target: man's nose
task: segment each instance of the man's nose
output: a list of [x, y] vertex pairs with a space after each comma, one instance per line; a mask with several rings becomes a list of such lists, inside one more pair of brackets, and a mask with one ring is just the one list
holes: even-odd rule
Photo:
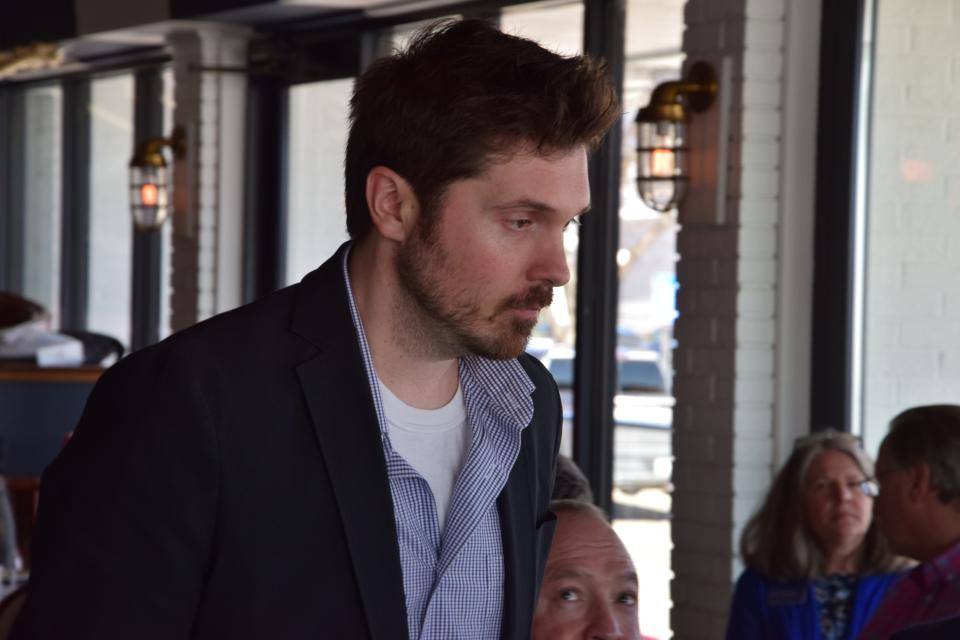
[[587, 634], [584, 636], [590, 640], [618, 640], [624, 638], [623, 628], [612, 607], [609, 603], [597, 603], [592, 607], [590, 623]]
[[559, 237], [555, 236], [544, 242], [536, 258], [536, 267], [531, 279], [538, 281], [548, 282], [555, 287], [565, 285], [571, 277], [563, 242], [563, 235], [560, 233]]

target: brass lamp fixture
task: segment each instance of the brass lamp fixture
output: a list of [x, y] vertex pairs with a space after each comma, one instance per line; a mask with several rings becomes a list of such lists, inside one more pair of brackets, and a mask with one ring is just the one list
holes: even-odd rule
[[60, 67], [66, 62], [63, 50], [58, 44], [46, 42], [38, 42], [31, 44], [0, 52], [0, 79], [10, 78], [22, 73], [43, 71]]
[[145, 140], [138, 144], [136, 151], [129, 164], [130, 170], [130, 202], [133, 219], [138, 230], [146, 230], [159, 228], [169, 216], [172, 186], [170, 182], [170, 174], [163, 152], [164, 147], [170, 147], [175, 157], [182, 157], [185, 149], [186, 139], [183, 128], [177, 127], [169, 138], [157, 137]]
[[640, 197], [646, 205], [657, 211], [666, 212], [676, 207], [686, 193], [688, 180], [686, 124], [691, 120], [691, 113], [703, 112], [711, 106], [717, 92], [716, 74], [712, 66], [705, 62], [696, 62], [690, 68], [686, 77], [681, 80], [661, 83], [654, 89], [648, 105], [640, 109], [635, 120], [638, 126], [637, 134], [638, 170], [637, 185]]

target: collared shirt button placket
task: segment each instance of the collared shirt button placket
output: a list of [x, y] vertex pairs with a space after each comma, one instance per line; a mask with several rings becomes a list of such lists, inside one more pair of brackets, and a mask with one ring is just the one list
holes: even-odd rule
[[451, 638], [498, 638], [502, 622], [504, 571], [500, 521], [495, 502], [520, 451], [522, 430], [533, 420], [533, 385], [517, 360], [498, 362], [476, 357], [460, 359], [460, 381], [473, 438], [454, 491], [446, 525], [442, 537], [432, 493], [424, 479], [391, 447], [371, 353], [354, 299], [347, 268], [348, 250], [344, 254], [342, 267], [351, 311], [380, 426], [399, 538], [425, 551], [419, 554], [401, 543], [400, 558], [408, 616], [408, 629], [411, 640], [447, 640]]

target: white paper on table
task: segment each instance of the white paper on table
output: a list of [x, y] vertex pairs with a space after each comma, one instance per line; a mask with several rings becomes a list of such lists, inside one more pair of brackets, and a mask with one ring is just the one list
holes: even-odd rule
[[84, 352], [83, 343], [75, 338], [54, 332], [40, 331], [28, 331], [20, 334], [15, 341], [7, 342], [0, 342], [0, 359], [22, 359], [35, 358], [38, 365], [42, 367], [71, 366], [82, 364], [84, 360]]

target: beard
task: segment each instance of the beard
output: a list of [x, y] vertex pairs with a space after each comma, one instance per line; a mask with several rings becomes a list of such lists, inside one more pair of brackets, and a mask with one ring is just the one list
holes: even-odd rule
[[515, 358], [524, 350], [537, 320], [517, 317], [511, 310], [541, 308], [551, 305], [554, 289], [549, 285], [536, 286], [502, 300], [490, 313], [483, 312], [481, 298], [484, 287], [474, 279], [452, 283], [451, 276], [454, 272], [449, 254], [436, 238], [437, 219], [430, 220], [421, 222], [421, 228], [412, 234], [409, 242], [400, 248], [395, 259], [395, 266], [402, 292], [402, 307], [396, 318], [405, 325], [398, 334], [408, 334], [420, 347], [445, 357], [456, 357], [471, 354], [491, 359], [502, 360]]

